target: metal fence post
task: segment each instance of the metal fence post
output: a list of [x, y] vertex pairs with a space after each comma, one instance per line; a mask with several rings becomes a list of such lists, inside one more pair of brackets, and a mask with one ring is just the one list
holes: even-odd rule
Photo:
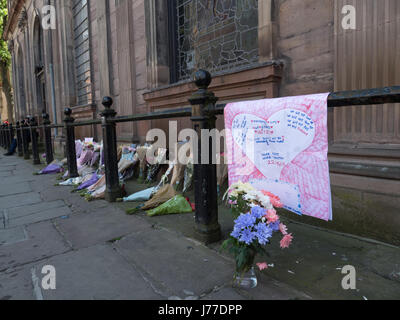
[[2, 123], [0, 126], [0, 146], [3, 147], [3, 143], [4, 131], [4, 127]]
[[64, 127], [66, 131], [66, 149], [68, 165], [69, 174], [69, 178], [75, 178], [79, 177], [77, 165], [76, 149], [75, 140], [75, 129], [72, 125], [75, 120], [72, 116], [72, 111], [70, 108], [66, 108], [64, 112], [65, 116], [64, 121], [65, 125]]
[[6, 123], [4, 126], [4, 138], [3, 145], [4, 149], [8, 149], [7, 143], [8, 145], [8, 126]]
[[35, 127], [37, 126], [37, 122], [34, 116], [30, 120], [30, 130], [32, 146], [33, 163], [34, 165], [38, 165], [41, 163], [39, 155], [38, 146], [38, 135], [37, 130]]
[[16, 123], [16, 128], [17, 142], [18, 152], [18, 156], [21, 157], [23, 156], [23, 148], [22, 141], [21, 128], [20, 123], [18, 120]]
[[114, 109], [110, 109], [113, 103], [112, 97], [104, 97], [102, 104], [105, 108], [103, 112], [101, 113], [102, 119], [103, 141], [104, 145], [104, 160], [105, 166], [106, 184], [107, 188], [105, 197], [107, 201], [114, 202], [123, 195], [120, 186], [118, 169], [117, 154], [117, 149], [116, 126], [115, 122], [111, 121], [117, 114]]
[[9, 145], [7, 149], [9, 151], [10, 151], [11, 147], [13, 143], [14, 137], [14, 130], [15, 132], [14, 127], [12, 123], [9, 126]]
[[3, 147], [3, 125], [0, 125], [0, 146]]
[[[199, 90], [191, 96], [189, 101], [193, 107], [192, 112], [192, 121], [199, 138], [199, 147], [197, 157], [197, 164], [195, 158], [194, 171], [195, 201], [196, 205], [196, 229], [199, 239], [207, 244], [218, 242], [221, 238], [221, 228], [218, 219], [217, 175], [215, 161], [217, 155], [212, 152], [213, 148], [209, 141], [202, 141], [202, 130], [211, 130], [216, 128], [216, 117], [214, 113], [215, 105], [218, 99], [208, 88], [212, 81], [212, 78], [209, 72], [200, 69], [195, 75], [195, 83]], [[209, 147], [209, 160], [207, 164], [202, 164], [202, 147]]]
[[8, 150], [9, 150], [10, 146], [11, 133], [10, 130], [10, 124], [7, 124], [6, 129], [6, 138], [5, 149]]
[[5, 140], [6, 136], [6, 129], [5, 131], [6, 125], [4, 124], [1, 126], [2, 132], [1, 146], [4, 148], [6, 147], [5, 144], [6, 138]]
[[0, 146], [4, 148], [4, 124], [1, 124], [0, 129], [0, 134], [1, 132], [0, 139]]
[[5, 136], [6, 138], [5, 124], [2, 124], [1, 127], [1, 147], [5, 148]]
[[52, 137], [51, 128], [49, 127], [51, 123], [50, 121], [50, 117], [45, 111], [42, 116], [43, 118], [44, 131], [45, 139], [46, 159], [47, 164], [51, 164], [54, 160], [53, 148], [52, 141]]
[[29, 139], [30, 135], [27, 121], [25, 120], [24, 119], [21, 126], [22, 134], [23, 153], [23, 155], [25, 160], [29, 160], [30, 159], [29, 146]]

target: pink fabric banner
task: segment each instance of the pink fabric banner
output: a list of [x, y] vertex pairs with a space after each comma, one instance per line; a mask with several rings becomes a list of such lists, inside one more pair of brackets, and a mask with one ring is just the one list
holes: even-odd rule
[[306, 215], [329, 221], [332, 217], [332, 206], [328, 158], [327, 101], [328, 93], [315, 95], [292, 97], [243, 102], [229, 104], [225, 109], [225, 116], [227, 151], [229, 162], [229, 181], [230, 185], [239, 181], [248, 182], [258, 189], [268, 191], [280, 197], [286, 209], [301, 215]]

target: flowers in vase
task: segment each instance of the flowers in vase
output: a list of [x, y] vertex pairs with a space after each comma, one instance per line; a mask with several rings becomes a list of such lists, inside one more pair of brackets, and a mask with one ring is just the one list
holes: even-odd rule
[[[234, 230], [231, 234], [229, 239], [224, 243], [223, 248], [228, 249], [234, 254], [236, 261], [236, 267], [238, 272], [247, 272], [253, 265], [255, 257], [257, 253], [266, 253], [264, 246], [268, 245], [275, 234], [281, 234], [283, 237], [280, 243], [282, 249], [289, 248], [293, 240], [293, 235], [288, 233], [287, 225], [282, 224], [275, 208], [283, 207], [280, 198], [269, 192], [256, 190], [251, 184], [245, 184], [240, 182], [232, 185], [227, 195], [235, 218]], [[266, 263], [256, 264], [261, 271], [269, 267]]]

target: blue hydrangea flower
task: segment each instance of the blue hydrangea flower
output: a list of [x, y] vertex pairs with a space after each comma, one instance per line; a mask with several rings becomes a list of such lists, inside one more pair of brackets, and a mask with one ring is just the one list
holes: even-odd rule
[[269, 241], [273, 234], [273, 230], [268, 226], [264, 223], [260, 223], [255, 227], [256, 231], [255, 236], [257, 237], [258, 241], [261, 245], [265, 245], [270, 242]]
[[242, 231], [240, 239], [237, 239], [241, 242], [243, 242], [249, 245], [253, 242], [256, 237], [256, 233], [252, 232], [250, 229], [246, 229]]
[[255, 224], [257, 219], [253, 216], [250, 214], [245, 214], [240, 216], [239, 216], [237, 220], [235, 222], [235, 228], [241, 229], [252, 228]]
[[241, 236], [242, 230], [242, 229], [235, 227], [232, 233], [231, 234], [232, 237], [235, 238], [239, 240]]
[[254, 218], [259, 219], [260, 219], [266, 215], [266, 210], [258, 206], [251, 208], [251, 214]]
[[276, 221], [278, 222], [272, 223], [268, 226], [275, 232], [281, 231], [280, 230], [280, 221]]

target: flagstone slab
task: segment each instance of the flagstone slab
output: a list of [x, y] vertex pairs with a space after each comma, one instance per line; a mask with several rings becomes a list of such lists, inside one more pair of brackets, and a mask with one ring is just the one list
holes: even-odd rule
[[35, 181], [35, 177], [32, 175], [13, 175], [11, 176], [4, 179], [4, 180], [8, 185], [20, 183], [25, 182], [23, 183], [28, 183], [32, 181]]
[[0, 172], [0, 177], [2, 178], [6, 178], [12, 176], [12, 172], [10, 171], [2, 171], [4, 172]]
[[115, 246], [120, 254], [124, 256], [127, 260], [143, 269], [148, 273], [150, 277], [163, 284], [168, 288], [172, 290], [176, 296], [181, 297], [185, 290], [193, 292], [195, 296], [201, 296], [202, 294], [212, 292], [215, 287], [223, 287], [231, 281], [234, 271], [234, 267], [232, 263], [206, 247], [195, 243], [174, 233], [163, 230], [150, 229], [129, 236], [116, 243]]
[[21, 240], [24, 234], [25, 240], [22, 242], [15, 242], [10, 244], [4, 245], [0, 247], [0, 272], [12, 268], [32, 262], [41, 260], [55, 255], [64, 253], [71, 250], [67, 243], [50, 222], [44, 222], [24, 227], [26, 228], [21, 227], [3, 230], [0, 230], [0, 232], [5, 231], [9, 233], [8, 239], [17, 239], [18, 236]]
[[60, 207], [42, 211], [40, 212], [34, 213], [16, 218], [9, 216], [9, 220], [5, 224], [6, 228], [17, 226], [27, 225], [49, 220], [54, 219], [59, 217], [68, 216], [72, 213], [69, 207], [64, 206]]
[[32, 191], [31, 186], [27, 183], [3, 183], [5, 184], [0, 184], [0, 197], [11, 195], [15, 195], [19, 194], [28, 193]]
[[28, 216], [32, 214], [38, 213], [49, 210], [64, 207], [66, 206], [64, 201], [60, 200], [59, 201], [47, 202], [42, 202], [37, 204], [18, 207], [16, 208], [12, 208], [8, 210], [8, 215], [10, 220], [15, 219], [22, 217]]
[[[21, 242], [27, 240], [27, 235], [25, 229], [22, 227], [19, 227], [15, 228], [0, 230], [0, 247], [9, 245]], [[3, 247], [1, 251], [3, 252]]]
[[[0, 301], [9, 300], [34, 300], [35, 298], [32, 285], [32, 278], [29, 266], [22, 266], [24, 267], [17, 268], [9, 272], [0, 272]], [[0, 252], [0, 258], [2, 255]]]
[[146, 279], [109, 246], [105, 245], [96, 246], [56, 256], [36, 265], [36, 270], [41, 270], [44, 265], [52, 265], [56, 270], [56, 290], [41, 291], [45, 300], [113, 300], [159, 300], [165, 298], [156, 293]]
[[115, 208], [104, 208], [92, 213], [75, 214], [66, 219], [56, 219], [55, 222], [59, 229], [73, 246], [76, 249], [88, 247], [93, 245], [105, 243], [113, 240], [133, 233], [151, 229], [151, 225], [143, 220], [128, 216], [123, 212]]
[[8, 162], [3, 162], [0, 164], [0, 168], [16, 167], [16, 166], [21, 164], [20, 162], [16, 161], [10, 161]]
[[20, 194], [1, 197], [0, 198], [0, 210], [14, 208], [23, 206], [27, 205], [36, 204], [42, 202], [42, 200], [39, 194], [37, 193], [31, 192], [29, 193]]
[[207, 295], [203, 298], [200, 300], [211, 301], [215, 301], [222, 300], [227, 301], [225, 300], [236, 301], [245, 300], [245, 298], [232, 288], [222, 288], [222, 289], [215, 292], [213, 292]]

